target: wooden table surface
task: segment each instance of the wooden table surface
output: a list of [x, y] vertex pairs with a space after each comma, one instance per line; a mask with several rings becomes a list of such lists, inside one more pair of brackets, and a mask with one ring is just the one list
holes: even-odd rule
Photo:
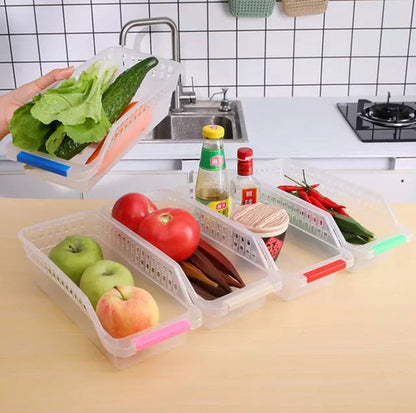
[[[269, 296], [264, 307], [214, 330], [201, 328], [188, 334], [186, 344], [123, 370], [118, 370], [34, 283], [31, 274], [36, 270], [26, 257], [15, 233], [22, 227], [86, 209], [96, 209], [103, 203], [98, 201], [0, 199], [1, 233], [0, 238], [2, 290], [0, 304], [1, 318], [0, 412], [6, 412], [177, 412], [191, 411], [262, 412], [331, 412], [416, 412], [416, 255], [415, 242], [398, 247], [389, 258], [357, 273], [341, 272], [334, 282], [293, 301], [285, 302], [275, 296]], [[398, 220], [416, 233], [416, 204], [392, 205]]]

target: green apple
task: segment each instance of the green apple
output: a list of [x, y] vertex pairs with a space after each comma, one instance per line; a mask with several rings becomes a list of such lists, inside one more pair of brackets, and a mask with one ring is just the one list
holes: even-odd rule
[[79, 285], [80, 280], [83, 273], [87, 267], [96, 262], [103, 259], [103, 254], [100, 245], [93, 238], [82, 235], [73, 235], [66, 238], [53, 247], [49, 254], [49, 258], [75, 283]]
[[105, 293], [114, 287], [123, 285], [134, 286], [134, 280], [130, 270], [123, 265], [117, 262], [109, 260], [101, 260], [88, 267], [81, 276], [80, 287], [89, 299], [95, 309], [98, 301]]

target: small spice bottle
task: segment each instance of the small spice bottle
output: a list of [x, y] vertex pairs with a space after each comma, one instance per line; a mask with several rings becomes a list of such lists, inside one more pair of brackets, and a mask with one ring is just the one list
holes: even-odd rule
[[237, 176], [231, 180], [230, 190], [233, 208], [236, 208], [241, 205], [253, 204], [258, 202], [258, 200], [260, 185], [259, 181], [253, 176], [253, 150], [248, 147], [243, 147], [238, 149], [237, 155], [238, 159], [237, 172]]

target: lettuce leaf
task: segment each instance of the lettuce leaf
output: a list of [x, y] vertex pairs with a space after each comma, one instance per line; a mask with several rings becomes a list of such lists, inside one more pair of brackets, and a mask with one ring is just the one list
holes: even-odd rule
[[49, 89], [33, 98], [32, 100], [15, 111], [11, 120], [9, 128], [13, 139], [13, 144], [17, 147], [31, 151], [45, 149], [52, 155], [66, 135], [76, 143], [98, 142], [103, 138], [111, 125], [104, 112], [101, 101], [102, 95], [113, 80], [117, 71], [117, 66], [109, 61], [98, 60], [94, 63], [76, 79], [72, 78], [64, 81], [55, 89]]
[[59, 125], [53, 133], [49, 137], [46, 142], [46, 149], [49, 154], [54, 154], [66, 136], [70, 137], [75, 142], [80, 143], [99, 142], [106, 134], [111, 125], [104, 113], [103, 114], [101, 121], [97, 123], [91, 119], [87, 119], [82, 125]]
[[44, 124], [48, 124], [56, 120], [60, 121], [63, 125], [80, 125], [85, 123], [88, 118], [92, 119], [97, 123], [101, 121], [103, 113], [102, 110], [101, 98], [103, 93], [109, 85], [117, 71], [117, 67], [108, 61], [97, 61], [85, 71], [80, 74], [78, 81], [73, 78], [63, 81], [56, 89], [49, 89], [37, 97], [35, 105], [31, 109], [32, 116]]
[[31, 115], [31, 110], [34, 104], [33, 102], [29, 102], [17, 109], [14, 113], [9, 125], [9, 129], [12, 135], [13, 143], [15, 146], [28, 151], [35, 151], [40, 147], [48, 136], [52, 133], [56, 126], [56, 123], [45, 125]]

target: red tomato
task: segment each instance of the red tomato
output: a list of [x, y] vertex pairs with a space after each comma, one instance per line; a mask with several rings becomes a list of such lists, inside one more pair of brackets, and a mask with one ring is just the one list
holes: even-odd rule
[[114, 205], [112, 209], [112, 217], [114, 218], [132, 230], [136, 232], [142, 220], [149, 214], [158, 209], [151, 200], [145, 196], [139, 193], [128, 193], [119, 198]]
[[200, 228], [195, 218], [188, 211], [178, 208], [165, 208], [153, 212], [143, 219], [137, 232], [139, 235], [176, 261], [181, 261], [187, 259], [193, 254], [197, 247], [200, 239]]

